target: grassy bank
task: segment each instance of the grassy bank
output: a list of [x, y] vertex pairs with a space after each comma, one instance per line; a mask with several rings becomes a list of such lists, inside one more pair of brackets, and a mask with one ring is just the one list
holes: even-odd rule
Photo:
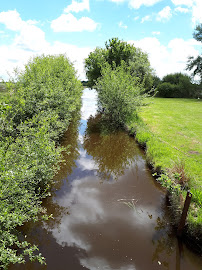
[[173, 210], [175, 214], [176, 224], [179, 220], [179, 217], [188, 188], [193, 194], [191, 206], [189, 211], [188, 220], [186, 227], [186, 231], [198, 240], [200, 246], [202, 239], [202, 164], [202, 139], [201, 135], [202, 125], [202, 103], [200, 100], [182, 99], [172, 99], [154, 98], [148, 105], [143, 107], [139, 113], [139, 117], [138, 121], [134, 121], [130, 126], [131, 132], [135, 133], [137, 141], [145, 147], [148, 162], [157, 173], [157, 177], [161, 184], [168, 189]]

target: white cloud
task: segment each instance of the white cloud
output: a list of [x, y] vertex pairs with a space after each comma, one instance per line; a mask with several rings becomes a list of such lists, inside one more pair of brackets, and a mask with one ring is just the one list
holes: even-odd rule
[[27, 23], [31, 25], [35, 25], [38, 24], [38, 21], [34, 20], [28, 20]]
[[202, 23], [202, 1], [200, 0], [172, 0], [173, 4], [177, 6], [187, 6], [192, 13], [192, 21], [194, 25], [200, 23]]
[[[186, 6], [190, 8], [191, 8], [192, 14], [192, 21], [194, 24], [201, 23], [202, 21], [202, 1], [200, 0], [171, 0], [174, 5], [177, 6]], [[161, 1], [163, 0], [109, 0], [112, 2], [118, 3], [128, 2], [129, 7], [136, 9], [138, 9], [142, 6], [152, 6]], [[185, 13], [187, 9], [183, 7], [179, 7], [179, 8], [177, 11]], [[167, 10], [164, 10], [164, 12], [167, 12], [168, 19], [172, 16], [171, 13], [167, 7]], [[160, 16], [166, 16], [166, 14], [160, 14]], [[163, 18], [159, 17], [158, 18], [159, 21]], [[166, 18], [164, 17], [163, 17], [164, 19]]]
[[188, 56], [197, 56], [200, 52], [193, 47], [198, 44], [194, 39], [188, 40], [178, 39], [174, 39], [169, 42], [166, 46], [162, 45], [159, 40], [155, 37], [148, 37], [143, 39], [135, 41], [129, 41], [129, 43], [133, 44], [137, 47], [141, 48], [144, 51], [148, 53], [149, 59], [152, 67], [156, 70], [156, 74], [161, 77], [165, 76], [166, 74], [178, 72], [185, 72], [186, 65]]
[[[201, 23], [202, 21], [202, 0], [171, 0], [174, 5], [176, 6], [183, 6], [185, 13], [185, 8], [184, 6], [188, 7], [192, 13], [192, 20], [193, 24]], [[127, 2], [130, 8], [138, 9], [142, 6], [152, 6], [162, 1], [163, 0], [108, 0], [119, 4], [120, 3]], [[167, 12], [168, 12], [167, 16], [169, 16], [168, 19], [171, 17], [171, 11], [170, 13], [167, 7]], [[159, 17], [159, 20], [161, 20], [161, 17]], [[181, 13], [182, 11], [182, 7], [181, 8]], [[164, 13], [163, 16], [166, 16]]]
[[174, 5], [179, 5], [192, 6], [194, 1], [196, 0], [170, 0], [172, 1]]
[[178, 7], [174, 9], [176, 10], [175, 11], [182, 13], [188, 13], [190, 10], [187, 8]]
[[63, 14], [59, 17], [56, 19], [52, 21], [51, 26], [54, 32], [75, 32], [90, 31], [94, 31], [96, 28], [98, 24], [91, 19], [87, 17], [83, 17], [79, 19], [78, 19], [75, 17], [70, 13], [66, 14]]
[[169, 20], [172, 16], [171, 8], [168, 6], [167, 6], [161, 10], [158, 14], [157, 17], [157, 21], [160, 21]]
[[0, 15], [0, 23], [3, 23], [6, 27], [8, 29], [14, 31], [19, 31], [23, 26], [25, 22], [24, 23], [20, 17], [20, 14], [15, 10], [11, 10], [6, 12], [1, 12]]
[[127, 29], [129, 27], [122, 22], [121, 20], [118, 25], [119, 25], [120, 28]]
[[202, 23], [202, 1], [200, 0], [195, 0], [195, 3], [192, 8], [192, 22], [195, 24]]
[[191, 55], [195, 56], [199, 54], [198, 53], [192, 46], [198, 44], [193, 39], [185, 41], [185, 40], [179, 38], [175, 38], [169, 42], [168, 47], [170, 50], [170, 54], [172, 59], [176, 61], [177, 63], [182, 64], [186, 64], [187, 60], [187, 57]]
[[[3, 23], [6, 27], [6, 28], [15, 32], [15, 37], [11, 40], [11, 44], [7, 45], [0, 45], [0, 57], [1, 61], [0, 70], [0, 76], [7, 80], [8, 78], [8, 72], [12, 73], [13, 69], [17, 67], [22, 69], [24, 65], [31, 57], [42, 54], [66, 54], [72, 63], [73, 61], [74, 66], [78, 73], [79, 78], [83, 80], [85, 79], [84, 64], [83, 65], [84, 60], [90, 53], [91, 49], [87, 47], [85, 48], [80, 48], [77, 46], [64, 43], [56, 41], [51, 45], [46, 39], [45, 34], [40, 28], [35, 25], [37, 22], [32, 20], [26, 21], [22, 20], [19, 13], [15, 9], [14, 11], [2, 12], [0, 14], [0, 23]], [[84, 18], [84, 24], [86, 21]]]
[[151, 21], [151, 16], [150, 15], [146, 15], [146, 16], [142, 18], [141, 23], [144, 23], [146, 21]]
[[112, 2], [118, 3], [122, 3], [126, 1], [124, 0], [109, 0]]
[[152, 35], [160, 35], [160, 32], [158, 31], [154, 31], [153, 30]]
[[81, 48], [75, 45], [64, 43], [57, 41], [52, 45], [49, 45], [46, 49], [46, 50], [41, 52], [41, 53], [48, 54], [66, 54], [67, 56], [74, 65], [79, 77], [79, 79], [84, 80], [86, 79], [85, 75], [84, 66], [84, 59], [87, 58], [91, 50], [89, 47], [87, 47]]
[[152, 6], [157, 3], [163, 0], [109, 0], [116, 3], [119, 3], [128, 2], [129, 6], [130, 7], [135, 9], [139, 9], [140, 7], [144, 5], [145, 6]]
[[10, 10], [12, 11], [2, 12], [0, 14], [0, 23], [4, 24], [7, 29], [17, 32], [16, 36], [15, 37], [14, 43], [16, 47], [21, 47], [27, 50], [36, 51], [40, 50], [42, 48], [47, 46], [47, 43], [45, 39], [45, 33], [38, 27], [34, 25], [38, 22], [33, 20], [24, 21], [22, 20], [19, 13], [15, 10]]
[[139, 9], [142, 5], [147, 6], [152, 6], [157, 3], [163, 0], [129, 0], [129, 6], [136, 9]]
[[77, 13], [84, 10], [88, 10], [88, 12], [90, 8], [89, 7], [89, 0], [84, 0], [81, 2], [79, 2], [72, 0], [72, 4], [71, 4], [64, 9], [64, 12], [68, 13], [71, 12], [75, 12]]
[[4, 45], [0, 46], [0, 57], [1, 61], [0, 70], [0, 76], [7, 80], [8, 78], [7, 72], [12, 73], [13, 69], [19, 67], [21, 70], [28, 61], [32, 57], [37, 55], [46, 54], [44, 55], [53, 54], [66, 54], [66, 55], [74, 65], [75, 69], [77, 72], [79, 79], [84, 80], [86, 79], [85, 75], [84, 66], [84, 60], [90, 53], [91, 49], [87, 47], [85, 48], [80, 48], [77, 46], [65, 43], [62, 43], [57, 41], [52, 44], [46, 43], [45, 47], [42, 43], [40, 48], [40, 42], [37, 44], [33, 44], [33, 46], [38, 48], [38, 51], [28, 50], [26, 46], [22, 44], [19, 47], [14, 40], [11, 45], [7, 46]]
[[139, 19], [139, 16], [137, 16], [135, 17], [134, 18], [135, 21]]
[[33, 25], [31, 25], [25, 24], [22, 28], [20, 32], [16, 37], [14, 41], [15, 45], [23, 48], [29, 50], [35, 51], [39, 51], [44, 48], [47, 47], [48, 44], [46, 40], [45, 39], [45, 33], [39, 28]]

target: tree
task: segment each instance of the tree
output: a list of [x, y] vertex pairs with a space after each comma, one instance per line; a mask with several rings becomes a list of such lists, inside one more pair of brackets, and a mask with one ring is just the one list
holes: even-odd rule
[[114, 69], [119, 66], [120, 66], [122, 61], [124, 61], [127, 67], [130, 67], [130, 74], [136, 77], [139, 77], [141, 83], [144, 82], [146, 88], [151, 88], [152, 84], [152, 69], [149, 62], [147, 53], [142, 52], [140, 48], [135, 48], [134, 46], [116, 38], [111, 39], [105, 43], [105, 48], [97, 48], [92, 52], [89, 55], [85, 60], [85, 64], [86, 74], [91, 88], [94, 87], [98, 79], [101, 75], [101, 70], [103, 66], [107, 63]]
[[185, 74], [179, 73], [175, 73], [173, 74], [169, 74], [163, 77], [162, 81], [159, 84], [157, 88], [157, 96], [169, 98], [185, 98], [194, 97], [195, 95], [195, 85], [191, 83], [191, 80], [189, 76]]
[[[200, 55], [195, 58], [192, 56], [188, 58], [187, 66], [187, 70], [193, 70], [192, 76], [198, 75], [200, 76], [200, 80], [202, 84], [202, 55]], [[198, 25], [197, 25], [193, 34], [193, 36], [197, 41], [202, 42], [202, 23]]]

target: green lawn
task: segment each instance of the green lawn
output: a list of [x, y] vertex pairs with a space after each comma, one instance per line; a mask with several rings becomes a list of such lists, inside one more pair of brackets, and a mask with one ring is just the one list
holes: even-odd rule
[[[160, 171], [165, 173], [174, 178], [174, 183], [178, 182], [187, 189], [190, 189], [193, 194], [192, 201], [192, 209], [190, 212], [189, 219], [191, 223], [196, 225], [201, 228], [200, 231], [202, 231], [202, 153], [202, 100], [167, 98], [153, 98], [148, 105], [142, 107], [139, 113], [140, 121], [134, 121], [130, 127], [131, 130], [135, 132], [137, 141], [146, 146], [147, 159], [156, 171]], [[185, 191], [183, 191], [183, 196], [185, 197]]]
[[[202, 172], [201, 166], [202, 164], [202, 104], [201, 100], [181, 99], [172, 99], [154, 98], [152, 102], [147, 106], [143, 107], [140, 113], [140, 115], [151, 131], [154, 134], [169, 147], [173, 153], [172, 156], [174, 159], [178, 158], [185, 162], [197, 164], [200, 170], [196, 170], [195, 165], [192, 172], [189, 167], [187, 168], [193, 179], [197, 178], [197, 182], [202, 180], [201, 174]], [[170, 167], [171, 165], [169, 161], [168, 164], [164, 163], [163, 167]], [[178, 160], [169, 160], [172, 162], [178, 162]]]

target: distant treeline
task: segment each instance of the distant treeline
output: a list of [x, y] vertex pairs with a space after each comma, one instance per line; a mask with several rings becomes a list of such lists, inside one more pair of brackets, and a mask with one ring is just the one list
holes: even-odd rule
[[166, 98], [202, 98], [202, 84], [197, 84], [192, 82], [191, 78], [188, 75], [180, 73], [172, 73], [174, 74], [169, 74], [163, 77], [162, 80], [156, 76], [153, 77], [153, 88], [156, 93], [156, 96]]

